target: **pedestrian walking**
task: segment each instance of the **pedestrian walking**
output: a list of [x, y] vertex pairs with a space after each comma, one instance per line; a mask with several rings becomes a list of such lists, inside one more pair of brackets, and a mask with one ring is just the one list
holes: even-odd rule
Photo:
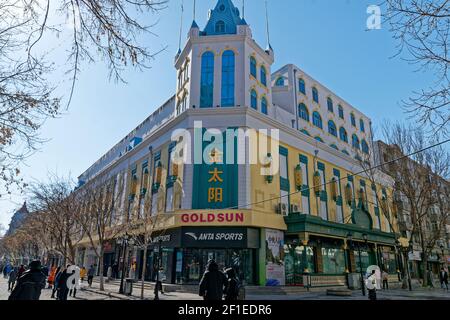
[[48, 289], [53, 289], [54, 282], [56, 275], [57, 267], [54, 265], [53, 265], [50, 270], [49, 275], [47, 280], [48, 284]]
[[80, 278], [82, 283], [83, 283], [85, 278], [87, 274], [87, 269], [83, 266], [80, 270]]
[[389, 286], [388, 281], [389, 275], [386, 270], [383, 270], [382, 275], [383, 290], [389, 290]]
[[57, 288], [58, 286], [57, 295], [57, 300], [66, 301], [68, 296], [69, 290], [68, 284], [67, 282], [70, 275], [68, 271], [69, 266], [71, 265], [67, 265], [65, 269], [63, 270], [59, 276], [58, 281]]
[[230, 268], [225, 271], [228, 278], [225, 293], [225, 300], [228, 301], [233, 301], [238, 300], [239, 294], [240, 284], [239, 280], [236, 276], [235, 270], [232, 268]]
[[46, 278], [42, 271], [41, 262], [38, 260], [36, 260], [31, 262], [29, 266], [29, 270], [25, 271], [17, 280], [17, 284], [9, 296], [9, 300], [39, 300], [41, 294], [41, 290], [45, 288], [45, 282]]
[[199, 289], [199, 295], [203, 297], [205, 301], [206, 300], [212, 301], [217, 300], [223, 300], [223, 295], [224, 289], [227, 285], [227, 278], [219, 269], [217, 264], [214, 260], [210, 260], [208, 267], [208, 271], [205, 272], [200, 282]]
[[14, 267], [13, 267], [9, 274], [8, 279], [8, 291], [12, 291], [14, 288], [15, 283], [17, 279], [17, 269]]
[[3, 270], [2, 270], [4, 278], [7, 279], [8, 275], [11, 270], [10, 271], [10, 266], [11, 265], [7, 264], [3, 267]]
[[443, 268], [442, 267], [439, 275], [440, 277], [441, 288], [448, 291], [448, 272]]
[[93, 280], [95, 273], [95, 269], [93, 265], [91, 265], [89, 269], [87, 274], [88, 276], [88, 284], [90, 288], [92, 285]]
[[158, 271], [158, 280], [155, 285], [154, 294], [156, 295], [158, 290], [159, 292], [160, 290], [161, 294], [164, 294], [163, 287], [162, 283], [166, 281], [166, 276], [163, 267], [161, 267]]
[[371, 301], [377, 300], [376, 292], [377, 288], [377, 281], [376, 277], [375, 270], [372, 270], [372, 274], [370, 275], [366, 281], [366, 285], [368, 292], [368, 296], [369, 300], [373, 300]]
[[[58, 266], [55, 271], [55, 276], [54, 276], [52, 292], [51, 298], [56, 298], [58, 297], [58, 285], [59, 279], [62, 273], [61, 266]], [[55, 296], [56, 293], [56, 297]]]

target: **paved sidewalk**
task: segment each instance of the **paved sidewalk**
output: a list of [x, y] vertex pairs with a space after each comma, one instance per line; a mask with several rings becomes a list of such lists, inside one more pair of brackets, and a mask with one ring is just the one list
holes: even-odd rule
[[[86, 281], [81, 284], [81, 290], [103, 295], [122, 300], [141, 300], [141, 282], [137, 282], [133, 283], [133, 289], [132, 296], [127, 296], [119, 293], [120, 286], [115, 283], [109, 283], [105, 282], [104, 287], [105, 291], [100, 291], [100, 286], [99, 279], [97, 278], [93, 281], [92, 287], [89, 287]], [[202, 300], [202, 298], [196, 294], [184, 292], [167, 292], [163, 294], [159, 293], [159, 300]], [[154, 300], [154, 294], [153, 289], [149, 289], [147, 285], [144, 291], [144, 300]]]

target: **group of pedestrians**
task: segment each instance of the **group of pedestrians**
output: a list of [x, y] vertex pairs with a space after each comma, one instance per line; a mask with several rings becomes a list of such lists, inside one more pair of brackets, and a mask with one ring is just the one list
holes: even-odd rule
[[205, 301], [206, 300], [215, 301], [219, 300], [219, 301], [224, 299], [228, 301], [238, 300], [239, 298], [241, 286], [240, 282], [236, 275], [234, 268], [225, 269], [225, 273], [219, 270], [219, 266], [214, 260], [210, 260], [207, 266], [207, 270], [204, 274], [200, 282], [199, 289], [199, 295], [203, 297]]
[[8, 300], [39, 300], [42, 291], [48, 283], [48, 289], [52, 290], [51, 298], [63, 301], [67, 300], [69, 296], [76, 297], [77, 292], [80, 288], [80, 282], [84, 281], [87, 276], [88, 285], [92, 287], [92, 283], [95, 273], [95, 268], [92, 264], [88, 270], [84, 267], [80, 268], [76, 265], [56, 266], [54, 265], [50, 268], [43, 266], [39, 260], [35, 260], [30, 263], [28, 267], [21, 265], [17, 267], [7, 264], [3, 267], [2, 272], [5, 279], [8, 279], [8, 289], [11, 293]]

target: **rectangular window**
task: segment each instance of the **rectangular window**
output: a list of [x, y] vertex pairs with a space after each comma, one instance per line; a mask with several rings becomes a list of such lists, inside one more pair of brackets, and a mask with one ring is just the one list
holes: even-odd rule
[[336, 275], [345, 273], [345, 259], [344, 250], [340, 248], [337, 248], [324, 246], [322, 249], [323, 273], [326, 274], [331, 274]]

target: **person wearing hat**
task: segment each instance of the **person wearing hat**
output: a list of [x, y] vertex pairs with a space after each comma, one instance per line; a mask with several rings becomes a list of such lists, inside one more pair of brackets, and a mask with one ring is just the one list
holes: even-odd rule
[[45, 288], [45, 284], [46, 278], [45, 274], [41, 270], [42, 268], [40, 260], [36, 260], [31, 262], [27, 271], [26, 271], [18, 278], [17, 283], [10, 296], [9, 295], [9, 300], [39, 300], [41, 294], [41, 290]]

